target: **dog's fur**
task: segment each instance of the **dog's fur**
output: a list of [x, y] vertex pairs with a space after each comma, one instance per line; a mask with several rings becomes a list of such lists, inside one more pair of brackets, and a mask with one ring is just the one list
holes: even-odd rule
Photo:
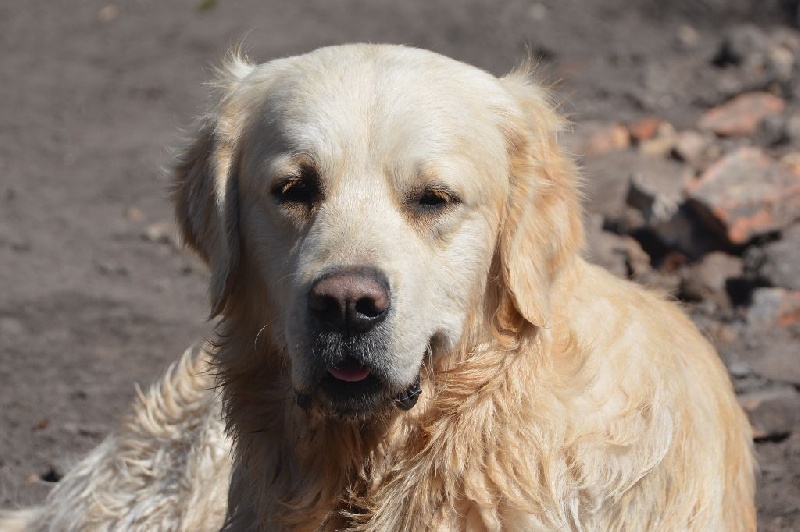
[[[234, 58], [219, 76], [220, 103], [203, 119], [175, 170], [176, 210], [186, 241], [210, 264], [212, 313], [222, 315], [214, 343], [189, 354], [135, 404], [131, 418], [64, 478], [41, 508], [7, 516], [31, 530], [98, 528], [272, 530], [755, 530], [754, 479], [750, 430], [715, 351], [673, 302], [588, 264], [579, 256], [583, 235], [576, 168], [559, 146], [557, 137], [564, 124], [524, 67], [501, 79], [430, 52], [397, 46], [348, 45], [256, 66]], [[391, 314], [366, 347], [316, 346], [304, 299], [315, 278], [343, 266], [369, 266], [386, 274], [392, 300]], [[334, 357], [350, 348], [381, 377], [381, 393], [347, 406], [317, 390], [321, 357]], [[420, 377], [420, 401], [408, 412], [392, 407], [392, 397]], [[306, 176], [310, 166], [317, 189], [297, 203], [279, 196]]]

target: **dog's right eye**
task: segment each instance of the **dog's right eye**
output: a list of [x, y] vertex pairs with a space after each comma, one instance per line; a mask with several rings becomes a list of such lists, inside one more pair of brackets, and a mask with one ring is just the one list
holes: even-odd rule
[[318, 179], [315, 173], [305, 169], [298, 175], [293, 175], [278, 180], [271, 186], [271, 194], [279, 204], [313, 206], [319, 199], [320, 195], [320, 191]]
[[441, 214], [460, 203], [459, 197], [452, 191], [448, 188], [443, 186], [429, 186], [422, 190], [415, 193], [410, 196], [408, 202], [418, 215], [427, 216]]

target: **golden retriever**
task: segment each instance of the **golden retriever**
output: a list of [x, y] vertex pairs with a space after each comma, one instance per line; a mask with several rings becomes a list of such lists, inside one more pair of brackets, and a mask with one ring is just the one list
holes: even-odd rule
[[219, 102], [201, 121], [175, 169], [175, 207], [185, 241], [209, 263], [212, 314], [222, 316], [212, 343], [187, 353], [148, 394], [141, 394], [126, 422], [63, 479], [42, 507], [4, 515], [6, 525], [26, 529], [313, 530], [394, 531], [417, 530], [670, 530], [724, 531], [755, 530], [754, 473], [750, 430], [718, 356], [675, 303], [587, 263], [579, 254], [583, 239], [578, 172], [558, 144], [564, 123], [524, 67], [502, 78], [430, 52], [401, 46], [359, 44], [326, 48], [256, 66], [234, 57], [218, 76]]

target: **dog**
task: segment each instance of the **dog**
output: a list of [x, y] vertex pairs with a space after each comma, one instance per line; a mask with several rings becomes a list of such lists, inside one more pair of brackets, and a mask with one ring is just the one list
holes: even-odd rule
[[717, 354], [676, 304], [663, 296], [612, 275], [582, 259], [583, 232], [579, 172], [558, 143], [566, 124], [525, 65], [502, 78], [434, 53], [403, 46], [356, 44], [326, 48], [256, 66], [234, 55], [217, 79], [218, 103], [202, 117], [174, 169], [174, 203], [184, 241], [209, 264], [211, 315], [221, 317], [211, 341], [188, 351], [147, 394], [140, 394], [125, 422], [61, 481], [41, 507], [4, 514], [5, 524], [27, 530], [130, 529], [153, 530], [603, 530], [755, 530], [752, 433]]

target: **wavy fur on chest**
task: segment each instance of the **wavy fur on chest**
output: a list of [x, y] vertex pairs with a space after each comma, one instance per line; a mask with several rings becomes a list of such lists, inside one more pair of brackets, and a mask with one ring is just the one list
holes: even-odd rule
[[[562, 285], [563, 295], [581, 288], [588, 290], [559, 308], [552, 326], [541, 330], [525, 324], [511, 336], [503, 333], [520, 324], [508, 323], [487, 327], [483, 317], [473, 319], [473, 332], [450, 358], [423, 368], [423, 398], [414, 410], [358, 422], [326, 418], [301, 410], [294, 401], [282, 370], [241, 366], [238, 378], [223, 371], [226, 418], [236, 442], [226, 530], [352, 530], [356, 531], [481, 529], [490, 530], [750, 530], [753, 526], [751, 461], [745, 421], [734, 402], [712, 390], [691, 404], [683, 400], [694, 383], [662, 379], [663, 366], [687, 365], [709, 378], [725, 375], [711, 348], [692, 329], [678, 335], [677, 343], [696, 348], [689, 361], [664, 353], [661, 360], [637, 360], [637, 354], [662, 348], [672, 330], [688, 324], [675, 306], [628, 283], [616, 280], [580, 261], [567, 268]], [[588, 337], [570, 327], [570, 321], [591, 318], [592, 308], [577, 310], [585, 298], [606, 296], [581, 286], [598, 275], [612, 293], [621, 288], [630, 310], [609, 320], [607, 334]], [[659, 317], [650, 339], [624, 333]], [[243, 360], [232, 343], [221, 345], [216, 362], [224, 361], [228, 348], [240, 365]]]

